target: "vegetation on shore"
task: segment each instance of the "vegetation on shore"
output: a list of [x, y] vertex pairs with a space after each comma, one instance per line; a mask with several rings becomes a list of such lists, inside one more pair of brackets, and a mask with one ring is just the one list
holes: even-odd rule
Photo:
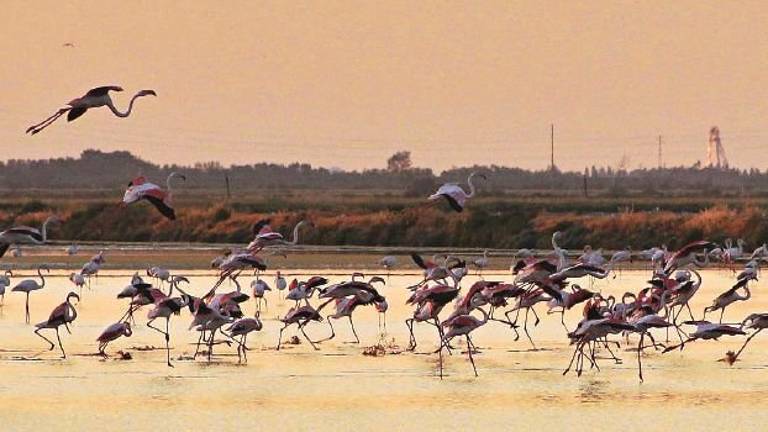
[[273, 227], [288, 236], [298, 220], [311, 220], [315, 226], [301, 230], [301, 243], [323, 245], [404, 246], [515, 248], [525, 247], [548, 248], [551, 233], [556, 230], [564, 232], [563, 246], [577, 249], [588, 243], [615, 250], [630, 246], [636, 249], [665, 244], [673, 248], [690, 241], [705, 238], [715, 241], [741, 237], [753, 248], [768, 240], [767, 202], [762, 200], [736, 200], [714, 203], [709, 200], [636, 200], [608, 199], [534, 198], [528, 197], [504, 198], [484, 197], [475, 201], [463, 214], [453, 213], [443, 203], [429, 204], [423, 198], [413, 199], [383, 195], [321, 195], [297, 193], [287, 196], [263, 196], [211, 205], [190, 195], [181, 196], [177, 205], [178, 220], [167, 221], [145, 202], [123, 208], [117, 204], [117, 200], [55, 198], [26, 201], [12, 201], [0, 206], [0, 223], [4, 227], [19, 224], [38, 226], [51, 212], [60, 215], [65, 223], [51, 229], [51, 238], [63, 240], [98, 241], [167, 241], [245, 243], [252, 237], [249, 227], [260, 218], [270, 217]]

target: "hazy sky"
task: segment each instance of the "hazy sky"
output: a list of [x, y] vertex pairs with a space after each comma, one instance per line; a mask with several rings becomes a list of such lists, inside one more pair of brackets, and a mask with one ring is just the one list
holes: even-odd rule
[[[233, 2], [109, 1], [73, 2], [55, 1], [3, 1], [0, 22], [5, 37], [0, 38], [0, 146], [4, 159], [75, 155], [87, 148], [130, 150], [151, 161], [188, 163], [211, 160], [232, 163], [304, 161], [317, 165], [351, 168], [382, 167], [387, 156], [397, 149], [411, 149], [415, 164], [440, 169], [457, 165], [494, 163], [532, 168], [545, 168], [549, 160], [549, 123], [556, 124], [556, 162], [561, 168], [580, 169], [591, 164], [616, 166], [625, 153], [631, 167], [657, 165], [656, 135], [663, 134], [665, 164], [690, 164], [705, 157], [708, 128], [718, 124], [730, 162], [741, 167], [768, 167], [768, 15], [765, 2], [653, 1], [631, 2], [565, 1], [399, 2], [391, 1]], [[67, 125], [63, 120], [31, 138], [23, 131], [90, 87], [118, 84], [127, 90], [114, 96], [121, 109], [136, 89], [155, 88], [159, 97], [139, 99], [130, 118], [120, 120], [103, 108]]]

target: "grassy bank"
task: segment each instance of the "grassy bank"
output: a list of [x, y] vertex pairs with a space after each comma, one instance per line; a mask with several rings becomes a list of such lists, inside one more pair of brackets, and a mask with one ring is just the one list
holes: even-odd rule
[[662, 244], [675, 247], [691, 240], [705, 238], [720, 242], [727, 237], [742, 237], [754, 248], [768, 238], [768, 224], [765, 217], [768, 201], [763, 198], [723, 198], [634, 196], [630, 197], [601, 196], [588, 198], [568, 195], [559, 196], [539, 194], [534, 191], [513, 195], [483, 196], [473, 201], [463, 214], [451, 213], [444, 204], [430, 205], [420, 198], [405, 197], [390, 191], [348, 191], [324, 192], [295, 190], [279, 193], [251, 194], [228, 201], [213, 191], [180, 192], [176, 198], [178, 221], [165, 221], [145, 202], [125, 208], [117, 206], [121, 191], [80, 191], [60, 194], [5, 192], [0, 210], [0, 224], [5, 227], [17, 224], [37, 225], [51, 213], [59, 214], [66, 222], [52, 230], [51, 237], [62, 240], [117, 241], [156, 241], [240, 243], [250, 239], [250, 226], [261, 217], [271, 217], [273, 228], [288, 234], [293, 225], [301, 219], [311, 220], [315, 226], [303, 231], [302, 242], [321, 245], [399, 246], [433, 247], [547, 248], [552, 231], [564, 231], [564, 246], [575, 249], [587, 244], [616, 249], [630, 245], [636, 249]]

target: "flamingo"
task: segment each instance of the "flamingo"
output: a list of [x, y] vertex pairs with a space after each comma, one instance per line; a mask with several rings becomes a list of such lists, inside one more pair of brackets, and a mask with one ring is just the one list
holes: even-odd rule
[[[576, 360], [576, 373], [580, 377], [583, 371], [583, 361], [586, 357], [593, 366], [600, 370], [596, 360], [594, 346], [596, 342], [604, 339], [610, 334], [620, 333], [624, 331], [632, 331], [636, 327], [624, 321], [612, 318], [586, 318], [582, 320], [574, 331], [568, 334], [572, 344], [576, 345], [570, 362], [568, 366], [562, 374], [567, 375]], [[589, 347], [590, 351], [589, 355], [583, 352], [585, 347]], [[619, 361], [614, 355], [614, 360]], [[604, 346], [608, 347], [607, 342]]]
[[71, 274], [70, 272], [69, 280], [81, 291], [86, 282], [84, 275], [79, 273], [72, 272]]
[[440, 340], [442, 341], [443, 333], [438, 316], [444, 307], [458, 296], [459, 292], [458, 287], [441, 284], [430, 286], [425, 286], [418, 289], [406, 300], [406, 304], [415, 305], [416, 309], [411, 318], [406, 319], [405, 323], [409, 330], [410, 334], [410, 341], [407, 350], [412, 351], [416, 348], [417, 344], [413, 331], [414, 323], [419, 322], [425, 322], [433, 325], [437, 328]]
[[20, 258], [23, 256], [23, 252], [20, 246], [16, 245], [11, 249], [11, 253], [13, 258]]
[[276, 350], [280, 350], [282, 339], [282, 332], [288, 327], [293, 324], [298, 324], [299, 329], [306, 339], [315, 350], [319, 350], [315, 342], [311, 340], [303, 328], [310, 322], [313, 321], [319, 322], [323, 319], [318, 310], [307, 304], [300, 307], [292, 307], [280, 321], [284, 323], [284, 325], [279, 332], [279, 338]]
[[723, 324], [716, 324], [703, 320], [698, 321], [686, 321], [682, 324], [696, 325], [696, 329], [689, 337], [687, 340], [681, 342], [680, 344], [668, 347], [664, 349], [663, 354], [678, 348], [683, 349], [686, 344], [699, 339], [705, 340], [718, 339], [723, 336], [728, 336], [745, 335], [744, 331], [734, 326]]
[[76, 255], [79, 251], [79, 247], [77, 244], [73, 244], [65, 248], [65, 252], [70, 256]]
[[11, 281], [10, 279], [13, 275], [12, 271], [8, 268], [0, 277], [0, 298], [2, 298], [2, 302], [0, 302], [0, 305], [4, 304], [4, 299], [6, 288], [10, 285]]
[[158, 185], [147, 181], [146, 177], [140, 176], [130, 181], [122, 199], [121, 205], [125, 206], [143, 199], [148, 201], [164, 216], [170, 220], [176, 220], [175, 210], [172, 206], [172, 195], [171, 178], [177, 177], [186, 181], [186, 176], [171, 171], [166, 180], [166, 191], [162, 190]]
[[[191, 297], [183, 292], [177, 285], [181, 282], [189, 283], [188, 279], [182, 276], [173, 276], [170, 280], [170, 287], [168, 295], [164, 297], [158, 297], [154, 302], [154, 307], [148, 311], [147, 317], [148, 319], [147, 326], [163, 335], [166, 343], [167, 363], [168, 367], [173, 367], [170, 358], [170, 349], [169, 342], [170, 338], [169, 327], [169, 322], [172, 315], [179, 315], [181, 310], [192, 301]], [[165, 331], [151, 325], [153, 321], [158, 318], [165, 318], [166, 322]], [[179, 297], [171, 297], [174, 288], [178, 289], [183, 294]]]
[[750, 257], [751, 260], [758, 259], [758, 260], [768, 256], [768, 244], [764, 243], [762, 245], [754, 250]]
[[[712, 305], [704, 309], [704, 317], [709, 312], [720, 310], [721, 312], [719, 322], [721, 322], [726, 308], [731, 304], [737, 301], [745, 301], [751, 298], [751, 292], [748, 287], [748, 283], [751, 279], [740, 279], [732, 288], [721, 294], [713, 300]], [[743, 290], [745, 294], [739, 294], [739, 290]]]
[[335, 332], [331, 322], [331, 318], [336, 319], [347, 317], [357, 344], [361, 343], [354, 326], [352, 315], [357, 307], [373, 304], [379, 313], [386, 313], [388, 306], [385, 298], [371, 285], [375, 282], [379, 282], [384, 283], [384, 280], [378, 277], [373, 277], [369, 282], [357, 281], [345, 282], [327, 287], [321, 290], [319, 297], [330, 299], [319, 308], [321, 308], [331, 301], [335, 302], [336, 312], [326, 317], [331, 330], [331, 336], [323, 340], [329, 340], [335, 337]]
[[112, 111], [115, 116], [123, 118], [128, 117], [131, 113], [134, 102], [137, 98], [150, 95], [156, 96], [155, 90], [142, 90], [136, 93], [130, 101], [127, 111], [123, 112], [119, 111], [115, 106], [109, 94], [110, 91], [114, 91], [119, 92], [124, 90], [118, 86], [103, 86], [90, 89], [84, 96], [74, 99], [64, 106], [51, 116], [39, 123], [29, 127], [25, 132], [33, 135], [38, 133], [50, 125], [67, 112], [67, 120], [70, 122], [83, 115], [88, 109], [106, 106]]
[[247, 336], [252, 332], [261, 330], [263, 326], [259, 318], [259, 313], [258, 310], [253, 318], [249, 317], [241, 318], [231, 324], [227, 329], [229, 336], [233, 338], [237, 336], [241, 337], [239, 341], [237, 341], [238, 345], [238, 363], [240, 363], [244, 360], [247, 364], [247, 353], [246, 355], [247, 348], [246, 344]]
[[161, 287], [163, 281], [168, 282], [171, 277], [169, 270], [161, 267], [154, 266], [147, 269], [146, 272], [147, 276], [152, 277], [160, 281]]
[[303, 220], [299, 221], [294, 227], [292, 240], [286, 241], [281, 233], [273, 231], [269, 225], [269, 219], [263, 219], [256, 223], [253, 228], [255, 238], [249, 244], [246, 249], [250, 251], [257, 252], [263, 248], [271, 246], [288, 245], [290, 246], [298, 244], [299, 240], [299, 229], [306, 224], [312, 226], [310, 222]]
[[733, 247], [731, 239], [727, 239], [725, 243], [726, 247], [723, 252], [723, 256], [724, 260], [728, 263], [732, 263], [740, 258], [744, 255], [744, 249], [745, 241], [740, 238], [737, 241], [737, 245]]
[[667, 328], [674, 325], [661, 317], [653, 313], [648, 313], [629, 322], [634, 326], [634, 330], [640, 334], [640, 338], [638, 344], [638, 355], [637, 353], [639, 381], [643, 383], [644, 379], [642, 373], [642, 363], [643, 341], [645, 336], [648, 335], [655, 347], [656, 343], [649, 331], [651, 328]]
[[109, 343], [123, 336], [128, 337], [132, 336], [132, 330], [129, 322], [125, 321], [121, 321], [110, 325], [105, 329], [97, 339], [99, 343], [98, 353], [105, 358], [109, 357], [104, 351]]
[[83, 277], [87, 278], [87, 284], [90, 289], [90, 282], [91, 276], [97, 275], [100, 270], [101, 266], [99, 260], [91, 260], [84, 264], [81, 269], [80, 274]]
[[474, 197], [476, 194], [476, 188], [473, 182], [473, 178], [476, 177], [487, 179], [486, 175], [473, 172], [468, 177], [467, 182], [470, 189], [470, 193], [466, 193], [457, 183], [448, 183], [444, 184], [433, 194], [428, 197], [428, 200], [434, 201], [443, 198], [448, 202], [452, 209], [458, 212], [463, 212], [467, 199]]
[[12, 291], [24, 292], [26, 295], [26, 323], [30, 322], [29, 300], [29, 296], [30, 292], [34, 291], [39, 290], [45, 287], [45, 279], [42, 273], [42, 270], [46, 270], [46, 272], [50, 272], [50, 268], [44, 264], [38, 267], [37, 272], [42, 282], [39, 283], [33, 279], [27, 279], [23, 280], [13, 287]]
[[59, 326], [64, 325], [68, 332], [71, 334], [68, 324], [74, 321], [77, 317], [77, 311], [69, 299], [76, 298], [79, 303], [80, 297], [75, 292], [70, 292], [63, 303], [56, 307], [51, 313], [48, 319], [35, 325], [34, 333], [50, 344], [50, 350], [54, 350], [55, 346], [53, 342], [41, 334], [39, 330], [48, 329], [54, 329], [57, 337], [58, 343], [62, 353], [62, 358], [66, 359], [66, 354], [63, 348], [59, 333]]
[[32, 244], [39, 245], [47, 243], [47, 228], [50, 223], [57, 223], [61, 221], [55, 216], [49, 216], [43, 223], [40, 230], [26, 226], [19, 226], [10, 228], [4, 231], [0, 232], [0, 257], [4, 256], [11, 245], [26, 244]]
[[389, 280], [390, 274], [392, 269], [396, 267], [398, 262], [396, 256], [388, 255], [381, 258], [378, 263], [387, 271], [387, 277]]
[[[662, 272], [666, 275], [670, 275], [674, 270], [691, 264], [700, 267], [708, 266], [710, 254], [706, 251], [715, 247], [715, 244], [708, 241], [702, 240], [687, 244], [667, 258]], [[696, 254], [703, 251], [704, 255], [704, 260], [702, 261], [697, 258]]]
[[271, 291], [271, 289], [265, 280], [261, 280], [257, 275], [257, 279], [251, 281], [251, 286], [253, 293], [253, 297], [256, 304], [256, 310], [260, 312], [262, 303], [263, 302], [266, 308], [267, 302], [265, 295], [266, 291]]
[[562, 233], [559, 231], [555, 231], [552, 235], [551, 239], [551, 243], [553, 248], [553, 252], [557, 260], [557, 270], [560, 270], [564, 268], [568, 265], [568, 255], [567, 251], [559, 246], [558, 241], [562, 236]]
[[444, 329], [444, 334], [442, 338], [440, 348], [438, 349], [440, 356], [440, 376], [442, 379], [443, 371], [442, 352], [443, 348], [447, 348], [451, 340], [456, 337], [463, 336], [466, 338], [468, 356], [473, 368], [474, 373], [477, 378], [478, 374], [473, 357], [473, 351], [476, 349], [470, 337], [470, 333], [487, 323], [489, 316], [482, 308], [475, 308], [480, 311], [484, 318], [480, 319], [473, 316], [469, 313], [459, 315], [445, 321], [441, 324]]
[[286, 279], [282, 276], [280, 271], [276, 271], [275, 279], [274, 283], [277, 290], [281, 293], [287, 288], [287, 283]]
[[482, 272], [489, 264], [488, 254], [488, 250], [484, 250], [482, 257], [480, 257], [472, 261], [473, 265], [478, 268], [478, 275], [482, 276]]
[[751, 340], [753, 338], [764, 329], [768, 328], [768, 313], [753, 313], [748, 316], [742, 321], [741, 326], [742, 329], [746, 328], [755, 330], [745, 341], [745, 342], [733, 358], [734, 363], [738, 357], [746, 347]]

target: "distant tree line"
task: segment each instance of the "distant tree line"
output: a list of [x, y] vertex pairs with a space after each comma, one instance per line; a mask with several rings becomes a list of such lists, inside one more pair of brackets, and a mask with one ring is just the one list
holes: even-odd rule
[[156, 165], [138, 158], [127, 151], [105, 152], [97, 150], [86, 150], [77, 158], [59, 158], [40, 160], [11, 160], [0, 163], [0, 189], [109, 189], [122, 188], [135, 176], [144, 175], [156, 182], [163, 183], [166, 176], [173, 171], [185, 172], [188, 179], [184, 188], [225, 189], [225, 178], [229, 177], [233, 190], [247, 191], [277, 189], [319, 189], [398, 190], [407, 195], [422, 195], [444, 182], [464, 182], [471, 171], [479, 171], [487, 174], [489, 179], [480, 186], [485, 191], [498, 194], [523, 190], [565, 190], [577, 193], [599, 190], [618, 194], [634, 191], [659, 194], [694, 190], [709, 194], [726, 193], [760, 193], [768, 190], [768, 171], [706, 168], [698, 166], [626, 170], [597, 167], [586, 168], [583, 172], [562, 172], [556, 169], [535, 171], [494, 165], [455, 168], [436, 174], [430, 169], [412, 167], [409, 151], [396, 152], [387, 162], [388, 169], [371, 169], [360, 171], [331, 170], [306, 164], [295, 163], [286, 165], [266, 163], [225, 167], [216, 162], [198, 163], [192, 166], [168, 165]]

